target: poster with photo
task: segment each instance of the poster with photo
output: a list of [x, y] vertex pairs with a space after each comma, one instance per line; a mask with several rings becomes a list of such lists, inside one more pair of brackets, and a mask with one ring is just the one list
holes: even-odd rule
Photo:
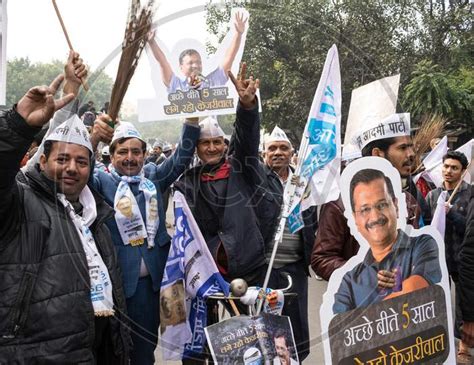
[[261, 315], [253, 317], [243, 315], [234, 317], [216, 324], [206, 327], [205, 331], [207, 340], [215, 363], [221, 365], [254, 365], [273, 364], [278, 365], [283, 364], [292, 365], [299, 364], [293, 333], [289, 317], [262, 313]]
[[401, 187], [401, 179], [397, 170], [385, 159], [377, 157], [365, 157], [350, 163], [341, 175], [341, 195], [345, 209], [344, 213], [352, 234], [360, 244], [360, 251], [331, 276], [320, 311], [324, 350], [326, 363], [341, 364], [416, 364], [455, 363], [453, 328], [449, 279], [446, 266], [444, 242], [438, 231], [431, 226], [415, 229], [406, 223], [407, 217], [406, 199]]
[[[143, 99], [138, 101], [139, 122], [166, 120], [180, 118], [213, 115], [234, 114], [238, 100], [238, 95], [232, 82], [228, 76], [227, 71], [231, 70], [234, 75], [238, 74], [244, 48], [249, 21], [249, 14], [244, 8], [232, 9], [228, 32], [214, 54], [208, 54], [205, 45], [193, 38], [179, 39], [170, 52], [160, 39], [159, 28], [149, 36], [147, 51], [151, 72], [151, 77], [156, 95], [154, 99]], [[194, 30], [197, 32], [205, 30]]]

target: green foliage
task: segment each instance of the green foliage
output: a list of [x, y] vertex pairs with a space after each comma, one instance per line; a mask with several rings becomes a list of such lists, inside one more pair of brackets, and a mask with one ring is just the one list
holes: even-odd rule
[[27, 58], [15, 58], [12, 60], [7, 62], [7, 75], [6, 98], [6, 106], [9, 108], [14, 104], [32, 87], [38, 85], [49, 85], [52, 80], [60, 73], [62, 73], [64, 64], [60, 61], [56, 60], [50, 63], [33, 63]]
[[[334, 43], [338, 47], [341, 69], [343, 106], [343, 129], [348, 112], [351, 91], [355, 88], [380, 78], [401, 73], [400, 100], [412, 100], [402, 94], [410, 91], [412, 96], [422, 97], [423, 93], [415, 88], [429, 82], [437, 87], [444, 98], [442, 109], [451, 114], [460, 107], [460, 98], [445, 87], [451, 83], [451, 75], [464, 66], [465, 73], [472, 69], [472, 7], [468, 1], [451, 1], [449, 6], [435, 0], [393, 1], [360, 1], [334, 0], [330, 2], [322, 0], [293, 0], [270, 2], [250, 1], [245, 4], [251, 15], [243, 60], [247, 62], [252, 74], [261, 79], [261, 95], [263, 110], [262, 123], [269, 131], [276, 123], [289, 133], [294, 142], [299, 142], [307, 117], [328, 49]], [[227, 29], [223, 26], [228, 23], [232, 6], [240, 5], [228, 2], [218, 5], [208, 4], [207, 24], [210, 31], [221, 40]], [[425, 59], [439, 65], [435, 82], [427, 80], [408, 89], [403, 88], [410, 83], [415, 66]], [[411, 111], [412, 106], [420, 104], [421, 100], [415, 99], [408, 106], [401, 102], [399, 109]], [[472, 99], [472, 87], [468, 84], [463, 90], [464, 94]], [[440, 108], [435, 102], [431, 108]], [[217, 44], [209, 44], [211, 50]]]
[[[155, 138], [172, 143], [177, 143], [180, 137], [183, 124], [181, 120], [175, 119], [156, 122], [157, 121], [142, 123], [138, 122], [138, 118], [136, 114], [134, 115], [128, 116], [124, 119], [133, 123], [146, 140], [154, 140]], [[235, 115], [222, 115], [217, 117], [220, 125], [226, 134], [231, 135], [233, 131], [233, 124], [235, 120]]]
[[416, 118], [428, 114], [437, 114], [448, 118], [456, 125], [468, 126], [472, 124], [474, 99], [474, 72], [472, 68], [462, 68], [455, 72], [448, 74], [441, 71], [441, 67], [427, 60], [423, 60], [417, 65], [415, 70], [412, 74], [412, 79], [405, 88], [404, 101], [404, 105]]
[[450, 115], [455, 101], [455, 92], [449, 87], [448, 76], [440, 71], [439, 65], [435, 65], [430, 61], [424, 60], [419, 63], [412, 75], [413, 77], [409, 84], [405, 87], [404, 102], [405, 107], [415, 115], [419, 116], [423, 114], [429, 114]]
[[80, 99], [86, 102], [90, 100], [94, 101], [97, 109], [101, 108], [104, 104], [110, 100], [111, 93], [114, 82], [113, 79], [100, 69], [93, 72], [88, 79], [89, 90], [86, 94], [81, 87]]
[[[14, 104], [32, 87], [38, 85], [49, 85], [54, 78], [64, 70], [64, 63], [59, 60], [54, 60], [49, 63], [40, 63], [42, 62], [33, 63], [27, 58], [15, 58], [7, 62], [6, 108], [9, 108]], [[105, 102], [109, 100], [113, 83], [113, 79], [99, 69], [91, 74], [87, 81], [90, 88], [87, 93], [81, 92], [80, 99], [89, 100], [93, 100], [96, 106], [101, 107]]]

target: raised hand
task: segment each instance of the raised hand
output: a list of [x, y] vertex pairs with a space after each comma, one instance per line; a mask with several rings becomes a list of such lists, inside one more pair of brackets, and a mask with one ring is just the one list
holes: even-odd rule
[[154, 30], [150, 30], [147, 34], [147, 41], [149, 42], [153, 40], [154, 40], [156, 32], [156, 30], [152, 29]]
[[106, 114], [102, 114], [97, 117], [94, 124], [91, 134], [91, 143], [93, 147], [94, 151], [95, 151], [99, 142], [103, 142], [110, 145], [114, 132], [114, 128], [112, 127], [113, 123], [111, 118]]
[[236, 29], [237, 33], [242, 34], [245, 30], [245, 26], [248, 19], [249, 18], [244, 18], [244, 14], [241, 12], [236, 12], [235, 17], [234, 23], [235, 31]]
[[251, 109], [256, 105], [257, 101], [256, 93], [260, 85], [259, 79], [254, 79], [252, 75], [246, 80], [246, 74], [247, 68], [246, 63], [241, 63], [241, 69], [237, 78], [233, 75], [231, 71], [228, 71], [228, 74], [238, 93], [240, 102], [243, 107], [247, 109]]
[[65, 84], [63, 89], [64, 93], [72, 93], [76, 96], [78, 95], [81, 84], [81, 79], [86, 79], [88, 72], [86, 66], [78, 53], [71, 50], [66, 64], [64, 68], [65, 78]]
[[58, 75], [50, 85], [51, 86], [37, 86], [30, 89], [18, 102], [16, 110], [30, 126], [37, 127], [41, 127], [51, 119], [55, 111], [63, 107], [74, 99], [74, 94], [70, 93], [65, 95], [61, 98], [55, 100], [54, 95], [64, 79], [64, 75]]

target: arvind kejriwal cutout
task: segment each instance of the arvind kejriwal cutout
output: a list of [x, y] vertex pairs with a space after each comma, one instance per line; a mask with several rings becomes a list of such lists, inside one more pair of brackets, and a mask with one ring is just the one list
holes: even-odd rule
[[232, 9], [228, 32], [214, 54], [208, 54], [204, 45], [196, 39], [190, 38], [180, 39], [175, 45], [171, 53], [159, 38], [159, 33], [149, 43], [147, 49], [151, 71], [151, 76], [156, 95], [155, 99], [139, 100], [138, 106], [140, 122], [199, 116], [233, 114], [238, 103], [238, 95], [225, 70], [230, 69], [234, 75], [238, 74], [246, 39], [249, 21], [249, 14], [244, 8]]
[[406, 223], [407, 210], [399, 173], [387, 160], [377, 157], [365, 157], [348, 164], [341, 177], [341, 194], [345, 209], [345, 214], [352, 234], [360, 244], [360, 252], [332, 275], [320, 311], [322, 334], [328, 333], [323, 342], [326, 363], [343, 364], [374, 364], [455, 363], [449, 280], [445, 260], [444, 240], [432, 226], [415, 229]]

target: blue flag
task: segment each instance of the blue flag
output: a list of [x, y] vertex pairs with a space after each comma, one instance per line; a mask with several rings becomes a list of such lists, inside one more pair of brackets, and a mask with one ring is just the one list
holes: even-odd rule
[[173, 237], [165, 269], [160, 292], [160, 304], [161, 340], [165, 360], [177, 360], [201, 353], [205, 339], [204, 328], [207, 323], [207, 314], [206, 297], [219, 292], [228, 295], [229, 291], [229, 285], [220, 274], [196, 222], [182, 194], [177, 191], [174, 196], [175, 210], [175, 233]]

